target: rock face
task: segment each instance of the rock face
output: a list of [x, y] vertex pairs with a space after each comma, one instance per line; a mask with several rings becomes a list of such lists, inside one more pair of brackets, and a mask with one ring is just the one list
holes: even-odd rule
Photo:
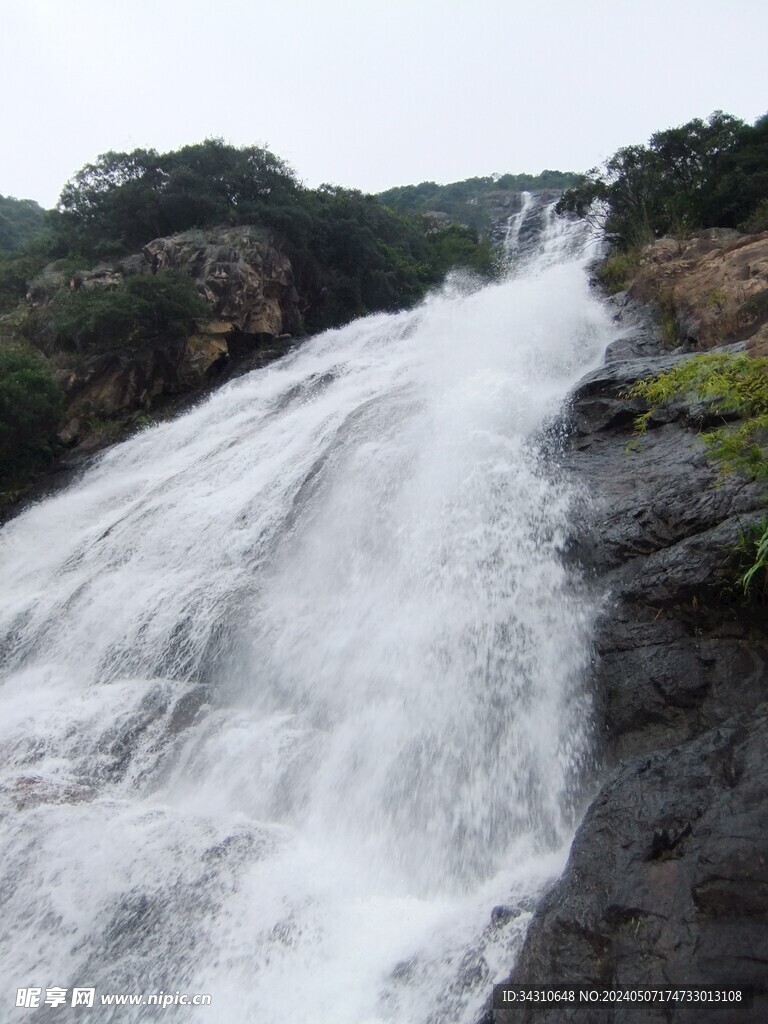
[[[292, 335], [301, 331], [301, 314], [290, 261], [265, 230], [249, 226], [192, 231], [152, 241], [138, 254], [65, 277], [57, 272], [44, 274], [31, 284], [26, 300], [32, 306], [45, 305], [63, 286], [74, 290], [119, 289], [128, 276], [172, 270], [191, 278], [211, 307], [211, 320], [198, 325], [196, 333], [186, 338], [164, 338], [152, 346], [126, 346], [119, 351], [93, 352], [76, 358], [55, 373], [67, 400], [67, 421], [59, 437], [68, 445], [85, 438], [93, 422], [123, 418], [152, 409], [164, 401], [200, 390], [216, 379], [224, 379], [242, 369], [260, 366], [285, 352]], [[105, 440], [114, 440], [117, 434], [112, 430]], [[58, 357], [66, 363], [66, 354]]]
[[727, 229], [710, 229], [685, 242], [678, 242], [669, 238], [660, 239], [645, 251], [637, 274], [631, 286], [631, 297], [644, 301], [660, 300], [670, 306], [677, 322], [678, 340], [697, 350], [707, 349], [727, 340], [749, 340], [761, 355], [768, 353], [768, 232], [745, 236]]
[[576, 983], [604, 986], [658, 986], [671, 984], [756, 985], [764, 990], [752, 1010], [740, 1010], [731, 1017], [714, 1007], [537, 1008], [487, 1012], [483, 1022], [644, 1022], [650, 1020], [710, 1022], [768, 1020], [768, 661], [768, 634], [763, 603], [746, 603], [738, 582], [745, 565], [738, 551], [741, 537], [766, 514], [765, 486], [736, 477], [720, 477], [706, 457], [696, 432], [707, 423], [707, 409], [681, 400], [656, 412], [642, 441], [633, 443], [633, 418], [645, 407], [623, 396], [629, 384], [691, 356], [661, 353], [654, 329], [634, 320], [631, 305], [621, 311], [628, 333], [610, 348], [605, 366], [586, 377], [575, 390], [567, 416], [570, 434], [564, 463], [589, 494], [574, 532], [571, 558], [585, 568], [606, 598], [596, 637], [593, 687], [603, 771], [610, 773], [576, 834], [566, 872], [537, 910], [510, 980], [517, 984]]
[[597, 659], [594, 687], [607, 763], [692, 738], [738, 711], [751, 709], [768, 696], [768, 638], [760, 630], [765, 611], [760, 605], [744, 605], [738, 578], [743, 569], [738, 551], [741, 539], [766, 513], [765, 485], [736, 475], [722, 476], [707, 458], [697, 432], [710, 424], [706, 408], [681, 399], [656, 411], [642, 440], [633, 434], [633, 419], [645, 406], [623, 395], [634, 381], [667, 369], [686, 354], [634, 355], [653, 346], [653, 332], [634, 329], [609, 351], [606, 365], [584, 379], [573, 394], [569, 412], [570, 439], [564, 465], [597, 500], [589, 504], [573, 535], [574, 554], [607, 596], [603, 618], [595, 639]]
[[143, 251], [146, 268], [154, 273], [164, 269], [171, 269], [193, 278], [217, 317], [242, 335], [271, 337], [301, 332], [301, 320], [291, 264], [287, 256], [276, 246], [269, 233], [259, 228], [247, 227], [221, 228], [205, 231], [195, 230], [150, 242]]
[[751, 1009], [728, 1010], [715, 1006], [627, 1006], [620, 1009], [560, 1008], [496, 1012], [496, 1024], [533, 1021], [550, 1024], [568, 1021], [642, 1023], [655, 1020], [711, 1024], [735, 1021], [764, 1022], [768, 1015], [768, 861], [768, 704], [736, 717], [689, 743], [629, 762], [616, 772], [592, 805], [578, 833], [566, 872], [538, 909], [512, 979], [535, 984], [574, 981], [599, 988], [687, 985], [752, 986], [762, 989]]

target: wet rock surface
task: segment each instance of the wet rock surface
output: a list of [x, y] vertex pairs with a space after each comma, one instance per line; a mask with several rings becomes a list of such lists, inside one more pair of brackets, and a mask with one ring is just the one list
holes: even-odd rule
[[697, 432], [709, 423], [707, 408], [680, 400], [657, 412], [642, 439], [634, 437], [633, 419], [645, 406], [624, 394], [631, 384], [691, 356], [662, 351], [654, 325], [635, 306], [620, 299], [618, 316], [627, 332], [609, 348], [604, 366], [584, 378], [574, 391], [567, 415], [566, 471], [583, 484], [585, 499], [572, 541], [571, 558], [590, 575], [604, 600], [595, 640], [593, 689], [603, 784], [576, 834], [566, 872], [538, 907], [510, 982], [535, 985], [574, 983], [599, 986], [752, 985], [760, 991], [753, 1008], [736, 1011], [714, 1006], [631, 1005], [609, 1008], [487, 1010], [483, 1024], [515, 1022], [607, 1021], [754, 1022], [768, 1020], [768, 703], [768, 635], [764, 603], [746, 601], [738, 580], [744, 569], [743, 536], [766, 515], [766, 486], [735, 475], [723, 477], [707, 458]]
[[577, 983], [602, 989], [664, 987], [684, 984], [723, 987], [752, 986], [757, 989], [752, 1009], [736, 1009], [713, 1005], [648, 1004], [601, 1008], [579, 1006], [496, 1011], [495, 1024], [536, 1021], [542, 1024], [570, 1021], [633, 1024], [651, 1020], [689, 1022], [756, 1022], [768, 1020], [768, 762], [768, 704], [738, 716], [693, 741], [627, 762], [610, 778], [590, 808], [576, 836], [567, 870], [538, 908], [511, 979], [518, 984]]
[[[657, 348], [657, 354], [616, 360], [610, 351], [605, 365], [585, 378], [574, 391], [569, 412], [570, 437], [564, 465], [590, 495], [573, 538], [574, 555], [607, 597], [596, 637], [595, 691], [605, 757], [609, 765], [622, 758], [685, 740], [768, 698], [768, 638], [763, 627], [764, 606], [745, 602], [739, 581], [747, 554], [739, 552], [743, 539], [766, 513], [766, 486], [736, 474], [722, 475], [707, 457], [698, 433], [711, 424], [706, 407], [680, 399], [656, 411], [642, 439], [633, 432], [633, 420], [645, 407], [640, 400], [625, 398], [626, 389], [636, 381], [669, 368], [688, 354], [666, 354]], [[654, 329], [646, 327], [646, 344], [652, 348]]]

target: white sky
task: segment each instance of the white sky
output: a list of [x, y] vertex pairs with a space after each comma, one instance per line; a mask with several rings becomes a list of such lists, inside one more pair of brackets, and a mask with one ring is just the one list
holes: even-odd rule
[[23, 0], [0, 0], [0, 193], [53, 205], [66, 178], [102, 152], [143, 146], [166, 150], [217, 135], [234, 144], [263, 144], [291, 163], [308, 186], [327, 182], [374, 191], [423, 180], [449, 181], [496, 172], [588, 169], [625, 144], [645, 141], [652, 132], [721, 109], [750, 121], [768, 111], [768, 4], [763, 0], [437, 0]]

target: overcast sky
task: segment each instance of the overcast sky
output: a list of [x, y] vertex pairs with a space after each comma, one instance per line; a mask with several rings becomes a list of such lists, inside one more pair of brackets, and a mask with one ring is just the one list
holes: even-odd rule
[[216, 135], [234, 144], [263, 144], [291, 163], [308, 186], [328, 182], [372, 191], [423, 180], [449, 181], [497, 172], [588, 169], [625, 144], [645, 141], [652, 132], [721, 109], [751, 122], [768, 110], [768, 3], [762, 0], [529, 0], [209, 0], [0, 0], [0, 125], [0, 193], [53, 205], [66, 178], [103, 151], [150, 147], [165, 150]]

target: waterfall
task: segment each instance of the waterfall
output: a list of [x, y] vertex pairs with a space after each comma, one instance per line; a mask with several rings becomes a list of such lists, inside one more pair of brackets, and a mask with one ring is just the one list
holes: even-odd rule
[[535, 200], [533, 194], [527, 191], [520, 192], [521, 207], [520, 210], [508, 218], [506, 232], [504, 240], [504, 245], [508, 253], [514, 255], [518, 253], [521, 230], [528, 216], [532, 204]]
[[[535, 254], [506, 281], [478, 289], [456, 279], [409, 313], [372, 316], [309, 340], [275, 364], [229, 383], [181, 418], [149, 429], [108, 451], [70, 488], [28, 510], [0, 531], [2, 678], [0, 689], [1, 1018], [22, 1021], [30, 1011], [12, 1007], [19, 986], [94, 986], [97, 1006], [103, 993], [209, 993], [210, 1008], [173, 1008], [176, 1021], [332, 1024], [470, 1022], [514, 957], [538, 892], [561, 870], [575, 823], [576, 780], [588, 751], [589, 704], [581, 685], [589, 655], [590, 603], [560, 558], [577, 484], [560, 477], [541, 455], [540, 433], [578, 377], [598, 361], [612, 332], [609, 317], [588, 289], [582, 229], [544, 217]], [[146, 1007], [100, 1007], [98, 1021], [156, 1020]], [[80, 1020], [87, 1010], [39, 1008], [35, 1020]]]

